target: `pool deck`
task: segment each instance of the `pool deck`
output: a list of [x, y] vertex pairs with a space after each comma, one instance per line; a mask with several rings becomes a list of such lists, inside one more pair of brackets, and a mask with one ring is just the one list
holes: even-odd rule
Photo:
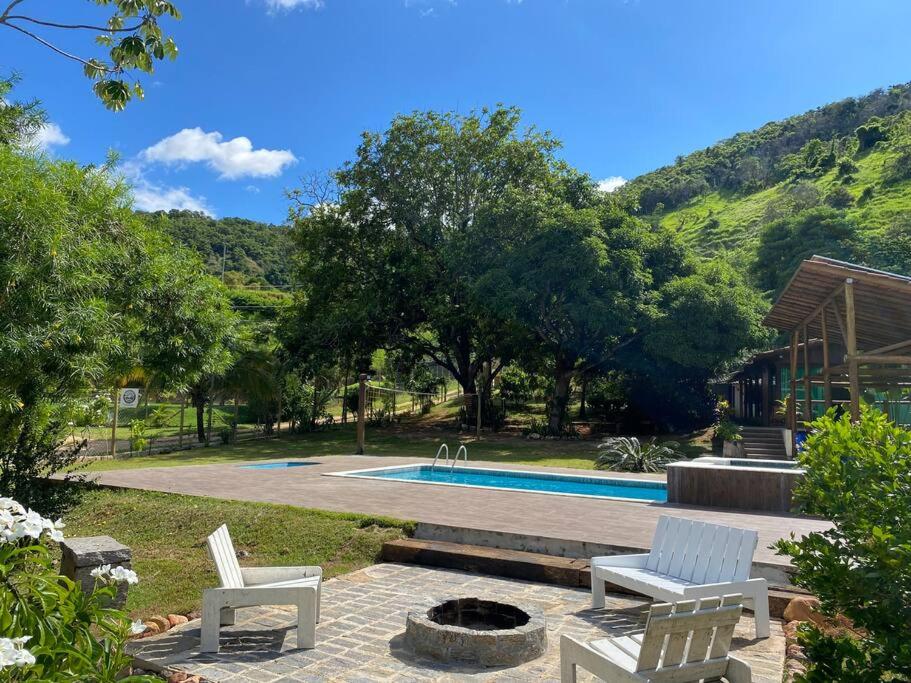
[[[665, 514], [756, 530], [760, 540], [753, 561], [783, 567], [788, 565], [785, 559], [775, 555], [768, 545], [792, 532], [799, 535], [828, 528], [827, 522], [797, 516], [703, 508], [676, 505], [503, 490], [495, 490], [322, 475], [329, 473], [388, 466], [428, 463], [429, 459], [387, 456], [328, 456], [298, 459], [314, 463], [309, 466], [278, 469], [246, 469], [239, 463], [115, 470], [98, 473], [98, 484], [235, 500], [287, 504], [303, 507], [386, 516], [452, 527], [608, 545], [633, 549], [648, 548], [659, 516]], [[474, 461], [469, 466], [622, 478], [641, 478], [662, 481], [665, 475], [643, 475]], [[257, 461], [245, 464], [261, 464], [267, 461]]]

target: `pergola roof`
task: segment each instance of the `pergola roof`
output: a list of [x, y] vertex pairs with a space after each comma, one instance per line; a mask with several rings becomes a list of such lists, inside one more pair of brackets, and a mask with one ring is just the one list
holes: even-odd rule
[[820, 256], [814, 256], [802, 262], [764, 320], [765, 324], [785, 332], [800, 330], [806, 325], [806, 337], [822, 337], [820, 313], [824, 313], [830, 339], [838, 339], [845, 346], [843, 326], [846, 315], [844, 297], [837, 296], [847, 280], [853, 281], [856, 322], [857, 347], [865, 353], [893, 345], [903, 345], [911, 339], [911, 277], [873, 269]]

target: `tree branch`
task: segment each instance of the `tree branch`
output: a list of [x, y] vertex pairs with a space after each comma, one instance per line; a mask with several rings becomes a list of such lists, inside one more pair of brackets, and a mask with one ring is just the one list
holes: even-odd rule
[[100, 26], [80, 24], [62, 24], [54, 22], [45, 21], [22, 15], [6, 15], [1, 19], [4, 23], [8, 20], [22, 20], [49, 27], [65, 29], [82, 29], [93, 30], [108, 33], [128, 32], [132, 33], [140, 29], [147, 21], [146, 19], [135, 26], [116, 29]]
[[64, 57], [94, 68], [98, 68], [106, 73], [118, 73], [118, 69], [113, 69], [96, 62], [94, 63], [67, 52], [57, 47], [33, 33], [21, 27], [14, 24], [8, 23], [4, 20], [0, 20], [1, 24], [18, 31], [28, 36]]

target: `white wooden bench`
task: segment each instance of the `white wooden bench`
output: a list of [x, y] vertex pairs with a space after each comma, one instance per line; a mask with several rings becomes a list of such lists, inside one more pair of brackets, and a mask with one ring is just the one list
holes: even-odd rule
[[758, 540], [758, 532], [668, 516], [660, 516], [649, 554], [643, 554], [594, 557], [591, 562], [592, 604], [594, 608], [603, 608], [605, 600], [605, 581], [659, 600], [673, 602], [686, 599], [697, 599], [735, 593], [742, 594], [746, 604], [754, 609], [756, 638], [767, 638], [770, 633], [767, 581], [761, 578], [749, 579], [752, 560]]
[[222, 525], [207, 538], [208, 551], [215, 564], [222, 587], [204, 590], [201, 633], [201, 651], [206, 652], [217, 652], [219, 648], [219, 635], [220, 625], [234, 624], [235, 610], [240, 607], [268, 605], [296, 605], [298, 613], [297, 648], [315, 648], [315, 626], [319, 619], [322, 569], [317, 566], [283, 567], [259, 567], [241, 568], [238, 563], [234, 547], [226, 526]]
[[721, 598], [703, 598], [697, 609], [697, 602], [692, 600], [673, 604], [652, 605], [644, 634], [601, 639], [584, 643], [565, 634], [560, 638], [561, 683], [575, 683], [578, 666], [609, 683], [685, 683], [717, 679], [723, 675], [729, 683], [750, 683], [752, 678], [750, 665], [728, 654], [734, 629], [741, 616], [741, 595], [728, 595]]

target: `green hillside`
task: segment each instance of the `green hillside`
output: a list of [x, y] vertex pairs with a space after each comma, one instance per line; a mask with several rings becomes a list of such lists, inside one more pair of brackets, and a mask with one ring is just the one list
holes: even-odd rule
[[[770, 268], [795, 266], [801, 257], [813, 252], [860, 261], [871, 266], [908, 272], [911, 264], [911, 83], [832, 104], [725, 140], [709, 148], [678, 159], [674, 164], [636, 178], [622, 192], [637, 198], [643, 216], [676, 230], [688, 244], [705, 254], [725, 253], [753, 270], [758, 286], [775, 289], [780, 279], [769, 274]], [[779, 253], [769, 262], [770, 251], [786, 249], [798, 253], [784, 262]]]
[[154, 221], [166, 232], [179, 242], [198, 251], [211, 273], [221, 275], [223, 257], [227, 283], [233, 285], [286, 286], [290, 284], [290, 255], [292, 248], [288, 228], [240, 218], [228, 218], [216, 219], [197, 212], [178, 210], [142, 214], [149, 220]]

